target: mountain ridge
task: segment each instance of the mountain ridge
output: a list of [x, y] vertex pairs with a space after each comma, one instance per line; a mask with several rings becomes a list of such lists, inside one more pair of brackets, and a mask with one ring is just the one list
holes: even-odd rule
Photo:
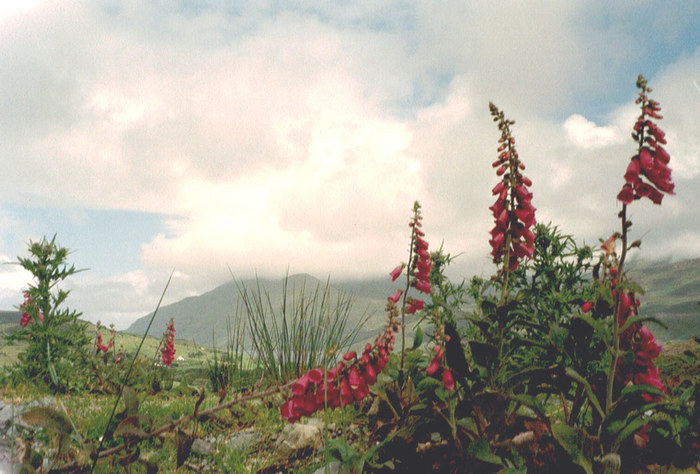
[[[642, 316], [656, 316], [669, 325], [669, 330], [664, 330], [656, 325], [651, 328], [663, 340], [686, 338], [700, 334], [700, 258], [679, 261], [661, 262], [635, 261], [629, 265], [629, 276], [645, 289], [640, 310]], [[161, 308], [149, 334], [158, 337], [170, 317], [174, 317], [179, 336], [209, 345], [213, 342], [220, 347], [226, 343], [226, 318], [216, 318], [210, 315], [197, 323], [191, 320], [193, 315], [206, 316], [207, 311], [226, 313], [223, 306], [216, 310], [214, 303], [228, 304], [228, 317], [232, 317], [243, 309], [239, 300], [239, 290], [244, 287], [250, 289], [259, 287], [269, 292], [273, 306], [278, 305], [283, 279], [271, 279], [267, 278], [227, 282], [199, 296], [192, 296]], [[333, 291], [353, 295], [355, 311], [351, 315], [351, 321], [359, 321], [362, 307], [371, 312], [370, 320], [363, 326], [359, 339], [369, 339], [383, 328], [386, 297], [392, 294], [398, 286], [387, 277], [383, 278], [352, 280], [327, 281]], [[308, 274], [288, 275], [288, 285], [325, 286], [326, 283]], [[143, 334], [152, 312], [133, 323], [125, 332]], [[200, 330], [196, 333], [190, 331], [196, 327]]]

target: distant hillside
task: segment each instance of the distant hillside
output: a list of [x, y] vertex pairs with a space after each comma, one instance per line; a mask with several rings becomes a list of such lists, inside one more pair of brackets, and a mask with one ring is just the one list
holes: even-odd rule
[[0, 311], [0, 324], [11, 323], [18, 323], [21, 317], [21, 313], [18, 311]]
[[632, 266], [629, 274], [632, 279], [641, 285], [645, 292], [641, 299], [640, 315], [647, 316], [657, 316], [669, 326], [668, 331], [652, 324], [651, 329], [660, 340], [684, 340], [694, 336], [700, 336], [700, 259], [693, 259], [676, 262], [653, 263], [645, 262], [639, 262]]
[[[656, 315], [669, 326], [668, 331], [652, 325], [654, 332], [660, 340], [684, 340], [700, 334], [700, 258], [672, 263], [668, 262], [659, 263], [637, 262], [630, 266], [630, 277], [639, 283], [647, 292], [642, 298], [641, 315]], [[176, 320], [177, 336], [204, 345], [212, 345], [212, 328], [215, 334], [215, 343], [221, 347], [226, 343], [226, 319], [244, 316], [239, 298], [239, 290], [234, 282], [230, 282], [198, 297], [191, 297], [161, 308], [149, 334], [158, 337], [163, 333], [167, 320], [172, 317]], [[351, 321], [359, 321], [364, 313], [370, 314], [371, 318], [359, 334], [359, 340], [370, 340], [383, 328], [386, 297], [394, 292], [397, 287], [388, 277], [383, 279], [331, 282], [332, 296], [336, 298], [340, 291], [352, 295], [355, 299]], [[249, 280], [238, 283], [248, 288], [254, 288], [258, 283], [269, 292], [273, 307], [278, 308], [281, 300], [282, 280], [267, 280]], [[307, 292], [326, 284], [308, 275], [296, 275], [289, 278], [289, 285], [298, 289], [305, 285]], [[126, 331], [135, 334], [143, 334], [150, 318], [150, 314], [133, 323]]]
[[[260, 279], [226, 283], [200, 296], [186, 298], [180, 301], [160, 308], [148, 334], [157, 337], [162, 334], [169, 319], [174, 318], [178, 338], [190, 340], [203, 345], [212, 345], [212, 341], [219, 347], [225, 346], [227, 339], [227, 324], [229, 318], [233, 327], [236, 318], [245, 317], [239, 289], [244, 287], [254, 292], [259, 286], [263, 293], [267, 292], [275, 312], [279, 312], [283, 298], [283, 280]], [[353, 295], [354, 301], [350, 315], [350, 326], [360, 321], [367, 315], [369, 319], [358, 335], [358, 340], [367, 340], [373, 338], [384, 325], [384, 309], [388, 293], [385, 289], [377, 290], [378, 282], [363, 281], [365, 282], [347, 282], [342, 285], [330, 284], [329, 297], [331, 301], [337, 301], [341, 294]], [[288, 302], [302, 291], [308, 298], [317, 288], [322, 292], [327, 284], [309, 275], [293, 275], [288, 278]], [[125, 332], [136, 334], [143, 334], [153, 313], [150, 313], [134, 322]], [[381, 294], [382, 298], [375, 298], [374, 294]], [[360, 288], [365, 293], [360, 295]]]

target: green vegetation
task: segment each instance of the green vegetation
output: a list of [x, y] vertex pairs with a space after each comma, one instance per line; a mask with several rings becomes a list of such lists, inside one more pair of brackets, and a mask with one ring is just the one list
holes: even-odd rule
[[[456, 285], [444, 276], [454, 258], [441, 248], [430, 253], [419, 202], [413, 203], [407, 259], [390, 272], [393, 287], [382, 301], [386, 317], [374, 338], [355, 348], [352, 343], [363, 323], [352, 319], [353, 299], [325, 285], [306, 292], [306, 276], [285, 278], [280, 286], [238, 285], [239, 310], [222, 335], [210, 334], [215, 348], [208, 352], [175, 340], [176, 317], [155, 311], [139, 324], [144, 334], [131, 340], [113, 330], [78, 322], [76, 312], [58, 308], [69, 296], [55, 284], [76, 271], [64, 263], [67, 251], [45, 240], [29, 248], [34, 258], [19, 261], [35, 275], [21, 307], [20, 326], [6, 338], [24, 344], [0, 374], [0, 393], [21, 415], [10, 422], [18, 449], [13, 453], [25, 472], [207, 472], [312, 472], [321, 466], [348, 472], [639, 472], [696, 469], [700, 442], [699, 338], [661, 346], [647, 324], [664, 325], [660, 318], [643, 314], [644, 291], [629, 269], [627, 254], [641, 246], [632, 236], [627, 206], [646, 198], [657, 205], [674, 190], [657, 102], [650, 99], [646, 78], [638, 77], [640, 115], [632, 130], [637, 153], [630, 159], [618, 199], [620, 228], [594, 248], [580, 245], [554, 225], [536, 224], [531, 185], [515, 147], [513, 124], [493, 103], [489, 107], [500, 132], [495, 167], [499, 181], [492, 191], [494, 224], [489, 242], [495, 270], [490, 278], [473, 277]], [[648, 292], [662, 298], [680, 298], [669, 310], [689, 308], [697, 288], [692, 268], [673, 263], [679, 281]], [[661, 282], [660, 273], [638, 265], [635, 271], [649, 282]], [[146, 337], [156, 320], [156, 336], [168, 320], [162, 338]], [[175, 355], [188, 352], [179, 366]]]

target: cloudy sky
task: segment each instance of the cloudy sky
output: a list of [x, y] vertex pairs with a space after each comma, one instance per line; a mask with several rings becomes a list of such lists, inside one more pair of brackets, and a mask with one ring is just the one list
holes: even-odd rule
[[[700, 10], [697, 1], [584, 2], [398, 1], [347, 2], [191, 1], [106, 1], [8, 2], [0, 10], [0, 261], [11, 262], [26, 254], [26, 242], [47, 235], [72, 250], [71, 263], [86, 270], [70, 280], [70, 306], [84, 312], [87, 319], [124, 326], [153, 309], [171, 271], [176, 272], [165, 302], [206, 291], [235, 277], [281, 277], [287, 270], [335, 279], [385, 275], [407, 255], [409, 215], [414, 199], [424, 204], [424, 227], [430, 244], [460, 255], [452, 271], [455, 276], [489, 275], [490, 190], [498, 180], [491, 167], [499, 135], [487, 112], [491, 100], [514, 119], [518, 149], [531, 179], [538, 221], [555, 223], [582, 242], [595, 244], [618, 228], [616, 196], [635, 146], [629, 134], [637, 116], [635, 78], [645, 73], [662, 108], [677, 195], [665, 198], [662, 207], [639, 201], [631, 206], [634, 236], [643, 238], [643, 256], [678, 259], [700, 256]], [[16, 307], [29, 278], [17, 265], [0, 265], [0, 310]]]

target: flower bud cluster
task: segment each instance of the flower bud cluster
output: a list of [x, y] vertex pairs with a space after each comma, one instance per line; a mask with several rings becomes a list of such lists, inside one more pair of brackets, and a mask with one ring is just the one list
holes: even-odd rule
[[640, 90], [636, 103], [641, 106], [641, 114], [635, 124], [632, 136], [639, 144], [638, 153], [632, 157], [624, 176], [626, 182], [616, 198], [628, 206], [633, 200], [647, 197], [655, 204], [661, 204], [664, 193], [674, 195], [674, 185], [671, 180], [671, 171], [668, 165], [671, 157], [662, 145], [667, 144], [665, 134], [652, 119], [661, 120], [659, 102], [647, 98], [652, 89], [647, 87], [647, 82], [641, 74], [636, 85]]
[[[44, 317], [41, 311], [35, 308], [32, 302], [31, 296], [28, 291], [24, 291], [23, 295], [25, 299], [19, 309], [22, 311], [20, 322], [21, 327], [26, 327], [26, 326], [35, 322], [35, 318], [42, 322], [44, 321]], [[32, 317], [31, 312], [36, 311], [36, 318]]]
[[490, 244], [492, 249], [491, 253], [494, 263], [499, 264], [505, 259], [510, 270], [515, 270], [524, 257], [531, 258], [534, 251], [534, 234], [531, 230], [535, 223], [535, 209], [531, 202], [533, 195], [528, 189], [532, 184], [531, 180], [521, 173], [526, 167], [520, 162], [515, 145], [515, 138], [511, 135], [510, 126], [516, 122], [505, 119], [504, 115], [492, 102], [490, 106], [491, 114], [498, 125], [501, 132], [498, 149], [499, 155], [497, 160], [492, 164], [501, 180], [492, 190], [492, 194], [496, 197], [496, 202], [489, 208], [494, 216], [495, 225], [491, 232]]
[[376, 382], [378, 374], [383, 370], [389, 359], [389, 354], [393, 349], [395, 334], [398, 330], [398, 310], [395, 302], [389, 297], [387, 305], [388, 320], [383, 333], [376, 338], [373, 345], [366, 343], [363, 353], [359, 356], [354, 350], [345, 354], [342, 358], [334, 367], [326, 371], [321, 367], [313, 369], [301, 376], [292, 386], [292, 397], [281, 406], [281, 415], [290, 422], [294, 423], [302, 416], [309, 416], [326, 406], [334, 408], [363, 400], [369, 393], [369, 387]]
[[174, 320], [171, 318], [166, 327], [166, 331], [164, 334], [165, 345], [161, 349], [164, 366], [170, 367], [174, 359], [175, 352], [174, 339], [175, 327]]

